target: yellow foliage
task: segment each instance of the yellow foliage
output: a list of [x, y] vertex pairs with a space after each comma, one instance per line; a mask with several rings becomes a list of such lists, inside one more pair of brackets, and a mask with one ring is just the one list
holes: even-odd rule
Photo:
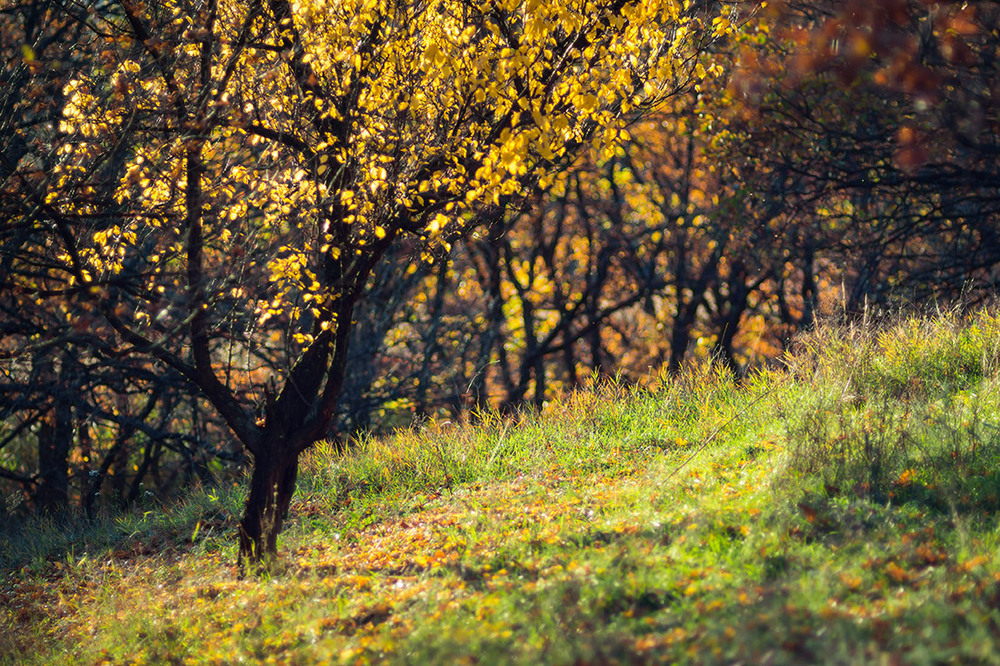
[[[244, 301], [260, 323], [278, 315], [318, 317], [321, 330], [330, 328], [329, 305], [339, 297], [358, 257], [375, 256], [398, 237], [410, 233], [426, 244], [422, 255], [430, 258], [466, 230], [484, 208], [506, 205], [538, 187], [564, 187], [559, 175], [584, 150], [609, 158], [629, 136], [626, 126], [676, 93], [721, 71], [696, 57], [712, 39], [723, 39], [734, 27], [727, 17], [701, 16], [681, 0], [634, 0], [624, 3], [588, 0], [435, 0], [425, 3], [389, 3], [370, 0], [271, 0], [265, 12], [259, 4], [222, 0], [212, 19], [170, 0], [149, 7], [129, 4], [121, 35], [107, 41], [110, 67], [81, 73], [63, 88], [67, 103], [58, 129], [70, 137], [56, 175], [67, 183], [85, 173], [101, 147], [131, 136], [112, 196], [130, 224], [93, 230], [78, 270], [96, 276], [119, 272], [129, 252], [148, 259], [150, 289], [169, 281], [180, 290], [189, 249], [183, 245], [193, 223], [201, 228], [203, 269], [218, 272], [218, 293]], [[267, 291], [235, 292], [226, 284], [235, 262], [267, 281]], [[88, 213], [84, 204], [63, 201], [54, 194], [45, 203], [75, 215]], [[640, 185], [629, 183], [625, 194], [638, 199]], [[302, 331], [291, 338], [307, 344], [312, 338]], [[554, 288], [536, 279], [538, 289]]]

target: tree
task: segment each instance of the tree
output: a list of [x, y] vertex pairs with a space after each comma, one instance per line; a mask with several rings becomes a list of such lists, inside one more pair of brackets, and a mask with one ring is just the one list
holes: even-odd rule
[[[90, 224], [98, 207], [112, 198], [117, 182], [98, 160], [90, 176], [69, 165], [66, 156], [85, 147], [59, 123], [73, 107], [76, 81], [113, 55], [93, 33], [111, 5], [66, 6], [41, 0], [4, 6], [0, 11], [4, 63], [0, 76], [0, 298], [0, 478], [20, 484], [29, 503], [42, 510], [61, 510], [74, 499], [91, 515], [105, 484], [119, 502], [134, 501], [143, 488], [163, 489], [172, 473], [209, 475], [205, 457], [214, 453], [199, 436], [196, 400], [175, 371], [154, 373], [147, 359], [122, 354], [106, 342], [115, 332], [92, 312], [92, 304], [80, 297], [80, 286], [68, 284], [62, 258], [55, 254], [59, 235]], [[56, 218], [49, 206], [61, 196], [75, 198], [80, 206], [64, 208]]]
[[[696, 79], [694, 54], [731, 27], [727, 19], [671, 0], [648, 2], [621, 0], [376, 2], [363, 0], [299, 3], [282, 0], [141, 3], [123, 0], [80, 15], [97, 56], [70, 80], [55, 142], [59, 161], [35, 192], [38, 206], [20, 212], [35, 248], [46, 258], [46, 279], [64, 285], [58, 298], [70, 299], [102, 322], [100, 344], [120, 355], [149, 356], [199, 389], [253, 458], [249, 494], [240, 526], [240, 562], [252, 565], [270, 560], [294, 489], [299, 455], [327, 434], [344, 384], [353, 317], [372, 274], [394, 244], [411, 237], [423, 247], [413, 261], [431, 260], [470, 229], [494, 221], [525, 192], [546, 185], [584, 149], [607, 151], [623, 136], [623, 127]], [[23, 253], [15, 253], [10, 265], [25, 287], [33, 278]]]
[[[747, 32], [738, 51], [741, 73], [735, 84], [729, 158], [739, 165], [748, 185], [770, 196], [758, 198], [757, 208], [779, 207], [784, 223], [793, 222], [800, 235], [796, 272], [802, 275], [803, 295], [827, 280], [843, 286], [841, 306], [850, 312], [901, 297], [918, 303], [932, 298], [989, 297], [997, 286], [1000, 254], [996, 240], [996, 220], [1000, 206], [995, 138], [999, 125], [995, 66], [1000, 52], [996, 3], [929, 3], [895, 0], [883, 3], [789, 3], [760, 20], [756, 37]], [[791, 323], [798, 315], [781, 303]], [[802, 307], [805, 322], [811, 308]]]

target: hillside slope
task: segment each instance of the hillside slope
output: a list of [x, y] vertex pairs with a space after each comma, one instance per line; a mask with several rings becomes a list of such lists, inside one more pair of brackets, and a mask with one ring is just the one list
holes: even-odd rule
[[235, 567], [234, 520], [240, 489], [196, 491], [181, 505], [104, 519], [92, 525], [38, 521], [12, 526], [0, 554], [6, 573], [0, 596], [0, 661], [33, 663], [223, 663], [272, 660], [279, 663], [636, 663], [640, 662], [873, 663], [1000, 663], [1000, 321], [983, 312], [970, 318], [911, 319], [883, 327], [823, 329], [804, 340], [784, 370], [760, 374], [740, 384], [706, 369], [638, 391], [614, 386], [569, 396], [538, 414], [511, 421], [489, 413], [468, 424], [430, 423], [387, 439], [363, 440], [346, 455], [320, 448], [308, 459], [282, 546], [282, 564], [267, 577], [239, 579]]

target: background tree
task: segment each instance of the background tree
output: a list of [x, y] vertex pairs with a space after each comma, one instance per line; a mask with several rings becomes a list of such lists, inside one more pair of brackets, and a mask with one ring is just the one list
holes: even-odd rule
[[[992, 9], [951, 4], [929, 12], [919, 3], [835, 4], [789, 3], [780, 11], [759, 12], [733, 41], [703, 56], [702, 66], [736, 73], [729, 86], [705, 84], [674, 100], [649, 127], [636, 127], [621, 153], [602, 163], [578, 164], [567, 185], [545, 191], [524, 213], [511, 215], [504, 224], [456, 245], [448, 271], [434, 276], [414, 293], [419, 303], [395, 334], [424, 341], [401, 353], [439, 388], [437, 410], [454, 415], [463, 403], [512, 405], [543, 402], [547, 393], [574, 386], [599, 368], [636, 379], [662, 364], [674, 372], [693, 354], [716, 356], [735, 372], [780, 353], [796, 330], [810, 327], [819, 313], [861, 311], [866, 303], [988, 297], [997, 277], [995, 192], [987, 137], [969, 141], [968, 129], [988, 127], [991, 120]], [[429, 295], [445, 280], [462, 286], [443, 300]], [[408, 404], [419, 412], [430, 407], [424, 381], [420, 399]], [[589, 289], [589, 307], [574, 307], [574, 297]], [[927, 81], [948, 83], [937, 92]]]
[[734, 126], [732, 158], [758, 183], [757, 190], [780, 194], [780, 207], [793, 214], [805, 241], [797, 268], [807, 285], [828, 281], [842, 285], [841, 306], [849, 311], [901, 297], [918, 302], [933, 298], [978, 300], [994, 292], [997, 281], [997, 185], [994, 138], [997, 130], [997, 7], [992, 3], [925, 3], [900, 0], [886, 3], [791, 3], [762, 17], [756, 37], [743, 37], [734, 102], [739, 119]]
[[[94, 162], [95, 172], [85, 177], [65, 160], [78, 141], [60, 122], [73, 104], [72, 87], [80, 75], [111, 56], [93, 35], [93, 24], [110, 6], [62, 8], [50, 2], [26, 2], [0, 8], [4, 62], [0, 75], [0, 368], [0, 477], [19, 484], [30, 505], [46, 510], [58, 510], [75, 500], [92, 514], [102, 489], [120, 501], [135, 501], [142, 489], [162, 490], [176, 474], [208, 476], [207, 457], [221, 450], [205, 445], [199, 428], [181, 420], [193, 398], [173, 374], [154, 374], [147, 362], [115, 353], [103, 340], [108, 332], [80, 296], [79, 285], [70, 285], [59, 261], [53, 261], [53, 245], [62, 234], [91, 223], [94, 205], [109, 201], [117, 185], [110, 162]], [[54, 218], [49, 207], [60, 194], [78, 199], [80, 206]]]

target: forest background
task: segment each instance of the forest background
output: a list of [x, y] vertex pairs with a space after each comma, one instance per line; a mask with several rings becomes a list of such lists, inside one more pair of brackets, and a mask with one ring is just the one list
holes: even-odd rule
[[[563, 39], [582, 59], [551, 80], [567, 83], [567, 106], [514, 107], [532, 91], [515, 67], [498, 66], [528, 44], [527, 3], [386, 3], [385, 19], [348, 23], [353, 33], [323, 37], [351, 48], [324, 71], [297, 4], [250, 2], [247, 15], [229, 15], [226, 3], [40, 2], [3, 3], [0, 85], [0, 512], [83, 510], [163, 499], [190, 484], [238, 483], [247, 460], [270, 460], [269, 438], [303, 437], [291, 458], [320, 437], [347, 446], [361, 433], [389, 431], [421, 419], [474, 419], [479, 414], [544, 408], [550, 397], [612, 378], [636, 385], [698, 362], [717, 362], [737, 376], [774, 361], [820, 316], [854, 317], [868, 308], [946, 302], [974, 306], [989, 300], [997, 287], [1000, 9], [988, 2], [772, 3], [687, 3], [679, 6], [666, 43], [615, 42], [640, 17], [592, 34], [571, 22], [537, 39]], [[524, 87], [511, 103], [480, 79], [477, 88], [423, 44], [414, 55], [429, 61], [389, 111], [372, 105], [376, 46], [389, 43], [392, 11], [403, 11], [424, 32], [459, 19], [501, 41], [490, 62], [501, 86]], [[470, 122], [462, 139], [496, 145], [503, 178], [478, 171], [489, 165], [441, 129]], [[624, 85], [581, 76], [587, 59], [632, 70]], [[338, 237], [320, 224], [333, 205], [340, 215], [370, 213]], [[630, 3], [551, 3], [608, 18]], [[342, 131], [361, 149], [343, 158], [322, 137]], [[448, 109], [427, 126], [414, 124], [419, 104]], [[405, 215], [383, 193], [407, 180]], [[259, 487], [279, 489], [295, 468], [282, 465]], [[260, 534], [244, 518], [245, 554], [258, 553]], [[342, 123], [347, 101], [374, 133]], [[378, 262], [348, 262], [352, 251], [377, 247]], [[283, 512], [261, 500], [258, 523]], [[341, 363], [338, 373], [310, 378], [309, 370]], [[338, 192], [335, 205], [306, 185]]]

